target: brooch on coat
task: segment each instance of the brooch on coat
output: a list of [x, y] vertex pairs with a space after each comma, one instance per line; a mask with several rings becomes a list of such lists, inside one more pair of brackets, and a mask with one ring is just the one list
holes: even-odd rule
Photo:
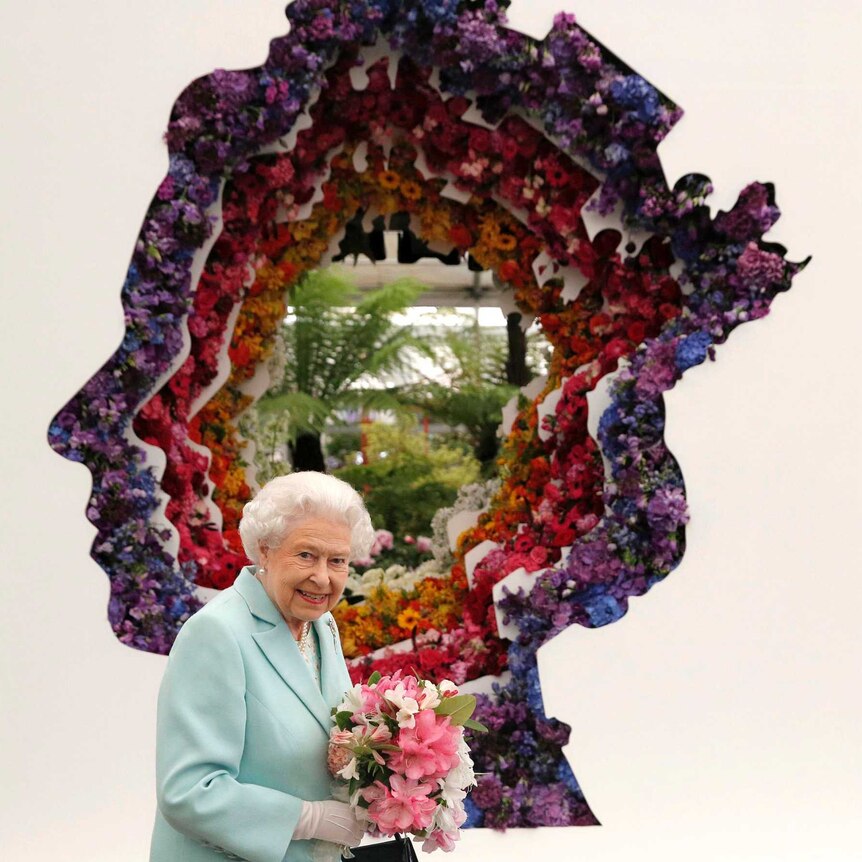
[[332, 616], [330, 615], [327, 622], [333, 638], [333, 645], [337, 653], [339, 652], [339, 640], [338, 629], [336, 624]]

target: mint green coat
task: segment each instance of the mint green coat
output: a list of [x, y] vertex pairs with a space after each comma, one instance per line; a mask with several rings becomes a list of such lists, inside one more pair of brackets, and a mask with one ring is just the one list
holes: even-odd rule
[[157, 811], [151, 847], [150, 862], [222, 862], [231, 856], [255, 862], [297, 862], [339, 857], [334, 844], [292, 839], [303, 801], [331, 798], [331, 780], [326, 764], [330, 712], [351, 685], [333, 618], [328, 612], [313, 624], [321, 652], [321, 690], [301, 655], [287, 624], [249, 568], [245, 568], [233, 586], [215, 598], [185, 624], [172, 648], [159, 695], [157, 731]]

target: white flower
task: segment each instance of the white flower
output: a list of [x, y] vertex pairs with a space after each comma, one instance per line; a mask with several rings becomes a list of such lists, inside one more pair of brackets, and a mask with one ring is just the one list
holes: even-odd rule
[[346, 766], [337, 772], [338, 776], [346, 780], [354, 778], [359, 779], [359, 774], [357, 768], [357, 761], [356, 757], [353, 757]]
[[361, 583], [364, 588], [373, 587], [383, 583], [385, 573], [383, 569], [379, 567], [369, 569], [361, 575]]
[[440, 797], [448, 805], [453, 806], [461, 802], [466, 796], [466, 791], [459, 786], [457, 782], [453, 782], [451, 773], [444, 778], [438, 779], [437, 782], [440, 788]]
[[441, 695], [445, 696], [450, 693], [457, 696], [458, 689], [454, 682], [445, 678], [437, 685]]
[[420, 709], [419, 703], [413, 698], [406, 695], [403, 685], [400, 682], [398, 685], [384, 694], [383, 698], [399, 709], [396, 715], [396, 720], [401, 728], [411, 728], [415, 727], [415, 715]]
[[472, 766], [472, 761], [468, 760], [460, 763], [449, 772], [445, 778], [440, 780], [445, 782], [447, 787], [462, 789], [471, 786], [475, 784], [475, 775]]
[[345, 694], [345, 698], [337, 708], [337, 712], [348, 712], [353, 714], [361, 711], [363, 706], [362, 693], [362, 689], [361, 685], [357, 684]]
[[435, 685], [426, 681], [424, 685], [422, 694], [419, 699], [419, 703], [420, 709], [434, 709], [440, 704], [441, 698]]
[[444, 832], [451, 834], [453, 838], [457, 839], [459, 828], [466, 819], [466, 813], [463, 807], [459, 802], [451, 806], [438, 805], [433, 817], [430, 829], [439, 829]]

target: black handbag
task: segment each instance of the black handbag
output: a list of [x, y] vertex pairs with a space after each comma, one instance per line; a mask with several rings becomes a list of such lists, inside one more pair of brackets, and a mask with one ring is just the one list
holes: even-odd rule
[[396, 834], [393, 840], [352, 848], [351, 851], [356, 862], [418, 862], [418, 858], [411, 840], [400, 834]]

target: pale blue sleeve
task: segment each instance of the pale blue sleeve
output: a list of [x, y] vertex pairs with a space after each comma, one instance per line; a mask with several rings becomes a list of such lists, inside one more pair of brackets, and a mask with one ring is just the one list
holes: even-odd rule
[[172, 650], [159, 695], [157, 731], [157, 793], [160, 812], [174, 829], [203, 843], [230, 852], [250, 862], [282, 862], [301, 813], [301, 799], [272, 788], [238, 781], [246, 728], [245, 673], [239, 646], [229, 627], [215, 614], [198, 614], [183, 627]]

